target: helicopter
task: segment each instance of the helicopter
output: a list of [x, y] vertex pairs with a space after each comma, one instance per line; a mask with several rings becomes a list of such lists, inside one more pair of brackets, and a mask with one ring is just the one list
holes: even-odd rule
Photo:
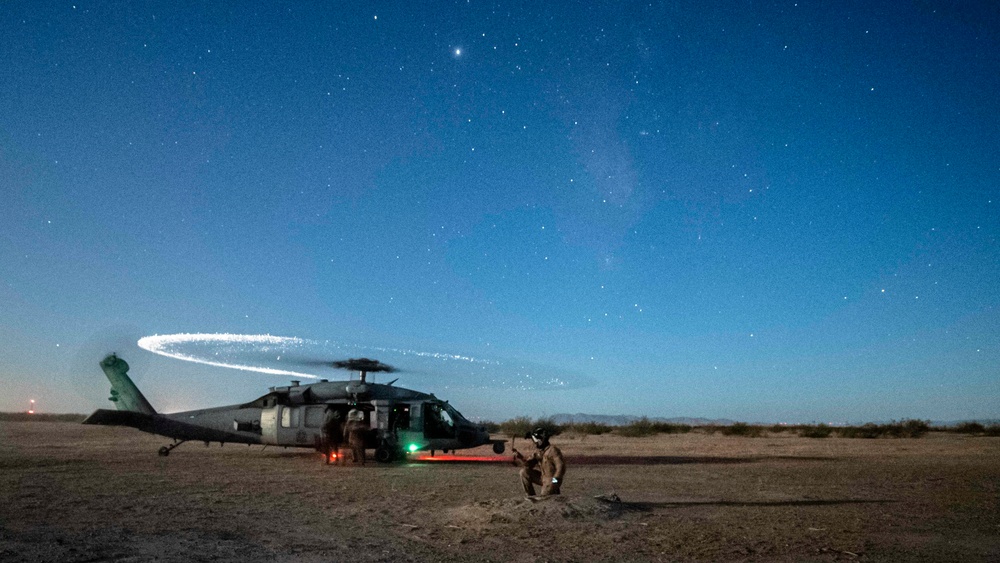
[[110, 354], [99, 363], [112, 386], [110, 399], [118, 410], [98, 409], [84, 420], [83, 424], [133, 427], [145, 432], [174, 439], [173, 443], [158, 450], [159, 456], [168, 456], [173, 449], [188, 441], [252, 444], [323, 449], [322, 427], [328, 412], [333, 411], [344, 421], [351, 411], [363, 417], [366, 449], [374, 449], [376, 462], [388, 463], [420, 451], [450, 451], [492, 445], [493, 452], [499, 455], [505, 451], [505, 441], [491, 438], [486, 428], [469, 421], [447, 402], [430, 394], [394, 386], [395, 380], [381, 384], [366, 381], [368, 373], [393, 373], [397, 369], [372, 358], [356, 358], [320, 363], [325, 366], [359, 372], [360, 378], [346, 381], [321, 380], [309, 385], [293, 380], [290, 385], [270, 387], [266, 394], [247, 403], [167, 414], [158, 414], [128, 376], [129, 364], [115, 354]]

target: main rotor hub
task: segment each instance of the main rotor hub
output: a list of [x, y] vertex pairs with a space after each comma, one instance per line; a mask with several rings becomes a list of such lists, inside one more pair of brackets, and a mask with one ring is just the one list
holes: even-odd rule
[[331, 362], [332, 367], [342, 369], [346, 369], [360, 372], [360, 377], [362, 382], [366, 382], [366, 377], [368, 372], [377, 373], [379, 372], [390, 373], [397, 371], [394, 367], [376, 360], [367, 358], [354, 358], [350, 359]]

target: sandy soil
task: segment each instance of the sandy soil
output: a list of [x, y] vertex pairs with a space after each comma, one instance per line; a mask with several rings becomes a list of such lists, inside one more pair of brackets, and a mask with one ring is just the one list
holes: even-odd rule
[[[780, 434], [757, 439], [694, 434], [627, 439], [601, 436], [554, 438], [570, 461], [562, 496], [536, 502], [522, 496], [515, 467], [503, 462], [416, 462], [385, 466], [326, 466], [314, 451], [185, 443], [165, 459], [155, 454], [168, 440], [132, 430], [61, 423], [0, 423], [0, 561], [504, 561], [699, 560], [722, 561], [1000, 561], [1000, 439], [934, 433], [919, 440], [806, 439]], [[597, 499], [615, 494], [620, 502]]]

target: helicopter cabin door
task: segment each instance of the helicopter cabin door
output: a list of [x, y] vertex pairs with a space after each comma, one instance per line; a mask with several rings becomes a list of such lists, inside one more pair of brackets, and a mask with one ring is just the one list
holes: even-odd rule
[[263, 444], [278, 445], [278, 426], [279, 406], [272, 404], [271, 406], [263, 408], [261, 412], [261, 418], [260, 422], [261, 428], [261, 440]]

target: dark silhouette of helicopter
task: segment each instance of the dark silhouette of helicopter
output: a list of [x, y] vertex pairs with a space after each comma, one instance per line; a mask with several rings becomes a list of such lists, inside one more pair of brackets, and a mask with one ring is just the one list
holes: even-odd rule
[[322, 426], [328, 413], [335, 410], [343, 421], [351, 410], [363, 413], [366, 449], [375, 449], [375, 460], [387, 463], [419, 451], [450, 451], [492, 444], [494, 453], [503, 454], [506, 441], [492, 439], [484, 427], [470, 422], [448, 403], [430, 394], [393, 386], [396, 380], [383, 384], [367, 382], [367, 373], [392, 373], [397, 369], [376, 360], [361, 358], [319, 363], [324, 366], [360, 372], [360, 379], [345, 381], [322, 381], [304, 385], [294, 380], [289, 386], [271, 387], [268, 393], [248, 403], [167, 414], [158, 414], [127, 375], [129, 364], [112, 353], [99, 363], [112, 385], [110, 400], [115, 403], [117, 410], [99, 409], [84, 420], [84, 424], [126, 426], [174, 439], [172, 445], [160, 447], [159, 455], [166, 456], [176, 447], [187, 441], [256, 444], [323, 449]]

